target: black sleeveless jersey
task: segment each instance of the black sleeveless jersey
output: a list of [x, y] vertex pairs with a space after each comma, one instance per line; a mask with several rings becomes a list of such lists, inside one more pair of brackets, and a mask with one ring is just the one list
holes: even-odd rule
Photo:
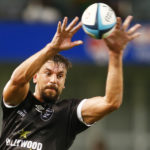
[[66, 150], [70, 147], [74, 140], [76, 135], [87, 128], [87, 126], [80, 122], [77, 116], [77, 107], [81, 100], [75, 99], [65, 100], [55, 103], [41, 103], [33, 96], [31, 92], [29, 92], [25, 100], [21, 104], [14, 108], [6, 108], [2, 100], [3, 116], [3, 120], [2, 131], [0, 139], [0, 150]]

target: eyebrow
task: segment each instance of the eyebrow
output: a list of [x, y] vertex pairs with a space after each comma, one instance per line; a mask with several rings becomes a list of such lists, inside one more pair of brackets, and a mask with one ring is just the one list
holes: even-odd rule
[[59, 74], [64, 74], [65, 72], [64, 71], [60, 71]]
[[46, 67], [45, 70], [51, 71], [52, 70]]
[[[46, 67], [45, 70], [52, 72], [52, 70]], [[61, 71], [57, 73], [62, 74], [63, 73], [64, 75], [65, 71]]]

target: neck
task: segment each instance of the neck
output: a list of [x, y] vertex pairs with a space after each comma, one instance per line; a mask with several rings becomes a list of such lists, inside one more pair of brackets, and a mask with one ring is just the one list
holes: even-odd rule
[[38, 101], [43, 102], [45, 101], [40, 97], [40, 95], [35, 92], [33, 94]]

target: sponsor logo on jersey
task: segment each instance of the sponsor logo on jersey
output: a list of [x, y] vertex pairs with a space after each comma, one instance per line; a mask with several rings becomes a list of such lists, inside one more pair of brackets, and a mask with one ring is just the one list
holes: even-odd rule
[[26, 139], [28, 135], [29, 133], [30, 135], [31, 131], [24, 131], [24, 129], [22, 129], [19, 134], [20, 134], [20, 138], [22, 139]]
[[43, 106], [39, 105], [35, 105], [35, 109], [39, 112], [41, 113], [41, 118], [43, 121], [47, 121], [50, 120], [50, 119], [52, 116], [54, 112], [54, 110], [50, 108], [46, 108], [46, 110]]
[[8, 138], [6, 140], [6, 146], [16, 147], [27, 148], [31, 150], [42, 150], [43, 144], [35, 141], [24, 140], [18, 139], [12, 140]]
[[41, 115], [41, 119], [44, 121], [48, 121], [52, 116], [54, 112], [54, 110], [49, 108], [45, 109], [47, 110], [42, 111]]
[[42, 150], [43, 144], [39, 142], [28, 140], [24, 140], [30, 135], [31, 131], [24, 131], [24, 129], [22, 129], [19, 133], [20, 137], [19, 138], [21, 139], [15, 139], [13, 140], [9, 138], [6, 138], [6, 145], [8, 146], [15, 147], [28, 148], [30, 150]]
[[18, 110], [17, 112], [21, 117], [25, 117], [27, 113], [25, 109], [21, 110]]
[[35, 105], [35, 109], [39, 112], [41, 113], [44, 109], [45, 108], [41, 105]]

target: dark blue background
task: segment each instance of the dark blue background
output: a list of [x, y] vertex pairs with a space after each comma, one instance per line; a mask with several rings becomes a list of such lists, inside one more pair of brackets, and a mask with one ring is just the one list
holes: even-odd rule
[[[22, 61], [41, 49], [49, 42], [50, 42], [52, 38], [55, 33], [57, 25], [55, 24], [29, 24], [21, 22], [1, 22], [0, 25], [0, 62], [18, 62]], [[61, 52], [61, 53], [76, 63], [93, 63], [94, 61], [86, 51], [86, 46], [82, 45], [74, 48], [68, 51], [65, 51]], [[136, 48], [133, 43], [130, 43], [127, 48], [127, 52], [129, 52], [125, 55], [124, 60], [126, 64], [150, 64], [150, 59], [149, 61], [145, 61], [141, 59], [138, 58], [140, 57], [135, 57], [136, 49]], [[73, 39], [74, 40], [80, 40], [78, 39], [85, 41], [86, 37], [86, 35], [81, 28], [80, 32], [79, 30]], [[149, 50], [149, 44], [145, 47]], [[147, 51], [146, 49], [145, 52]]]

